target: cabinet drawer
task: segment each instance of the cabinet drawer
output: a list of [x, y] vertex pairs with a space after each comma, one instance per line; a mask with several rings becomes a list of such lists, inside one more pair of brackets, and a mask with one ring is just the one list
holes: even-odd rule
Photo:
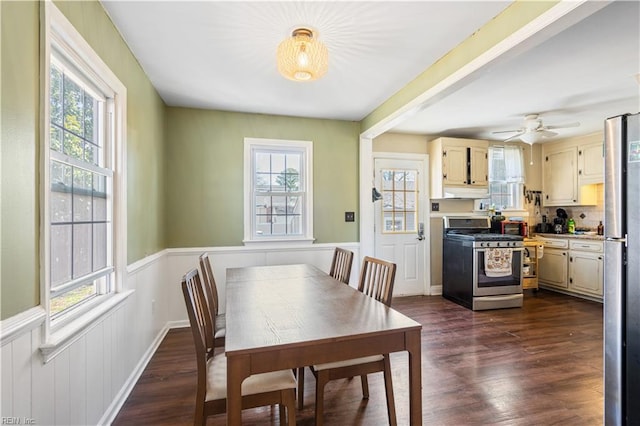
[[578, 241], [570, 241], [570, 250], [576, 250], [592, 252], [603, 252], [603, 241], [587, 241], [582, 240]]
[[568, 248], [569, 246], [569, 241], [566, 239], [547, 239], [545, 238], [540, 240], [543, 244], [545, 247], [554, 248]]

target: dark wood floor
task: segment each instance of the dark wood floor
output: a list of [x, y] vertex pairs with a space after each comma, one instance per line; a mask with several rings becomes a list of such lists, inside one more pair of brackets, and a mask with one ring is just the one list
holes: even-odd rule
[[[516, 425], [602, 425], [603, 384], [602, 379], [602, 304], [541, 290], [537, 293], [526, 291], [524, 308], [473, 312], [438, 297], [411, 297], [394, 299], [393, 307], [423, 324], [422, 338], [423, 420], [424, 425], [482, 425], [493, 424]], [[196, 379], [192, 338], [189, 329], [177, 329], [169, 332], [133, 390], [114, 423], [118, 425], [164, 424], [169, 425], [192, 424]], [[369, 379], [371, 399], [362, 401], [359, 379], [330, 382], [325, 391], [325, 422], [330, 425], [375, 425], [387, 423], [382, 374], [374, 374]], [[399, 425], [408, 425], [407, 354], [393, 354], [392, 361], [395, 397]], [[243, 412], [244, 423], [254, 425], [278, 424], [278, 408], [264, 407]], [[315, 382], [311, 373], [306, 373], [305, 410], [297, 413], [297, 425], [313, 425], [313, 403]], [[224, 425], [226, 419], [224, 415], [209, 417], [208, 425]]]

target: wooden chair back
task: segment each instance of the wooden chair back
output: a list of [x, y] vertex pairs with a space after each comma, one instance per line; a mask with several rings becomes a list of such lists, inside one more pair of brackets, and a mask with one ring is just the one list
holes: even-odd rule
[[392, 294], [393, 292], [396, 269], [396, 264], [379, 259], [366, 256], [363, 260], [359, 279], [358, 290], [371, 297], [391, 307]]
[[335, 249], [329, 274], [334, 278], [346, 284], [349, 284], [350, 276], [352, 267], [353, 259], [353, 252], [337, 247]]
[[213, 355], [213, 325], [210, 320], [209, 309], [204, 294], [199, 274], [197, 269], [193, 269], [183, 276], [182, 283], [182, 289], [195, 345], [197, 362], [197, 404], [204, 404], [207, 388], [207, 370], [206, 366], [208, 361]]
[[217, 288], [210, 260], [207, 253], [204, 253], [199, 256], [199, 262], [202, 273], [205, 286], [205, 294], [207, 301], [211, 307], [212, 318], [215, 323], [215, 318], [218, 314], [219, 302]]

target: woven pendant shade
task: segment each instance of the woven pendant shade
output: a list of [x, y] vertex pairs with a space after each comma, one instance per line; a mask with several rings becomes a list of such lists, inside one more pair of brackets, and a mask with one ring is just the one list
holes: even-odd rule
[[286, 78], [296, 81], [312, 81], [320, 78], [328, 71], [328, 51], [325, 45], [314, 37], [311, 30], [304, 28], [300, 28], [292, 31], [292, 36], [279, 44], [277, 51], [277, 64], [279, 72]]

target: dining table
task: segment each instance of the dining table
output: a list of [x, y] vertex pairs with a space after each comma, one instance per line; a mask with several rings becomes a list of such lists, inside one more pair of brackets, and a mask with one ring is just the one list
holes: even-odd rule
[[241, 396], [241, 384], [249, 375], [375, 355], [406, 351], [408, 355], [409, 397], [409, 420], [411, 425], [422, 425], [421, 340], [421, 324], [350, 286], [335, 279], [315, 266], [305, 264], [256, 266], [226, 269], [226, 334], [225, 351], [227, 359], [227, 425], [242, 425]]

